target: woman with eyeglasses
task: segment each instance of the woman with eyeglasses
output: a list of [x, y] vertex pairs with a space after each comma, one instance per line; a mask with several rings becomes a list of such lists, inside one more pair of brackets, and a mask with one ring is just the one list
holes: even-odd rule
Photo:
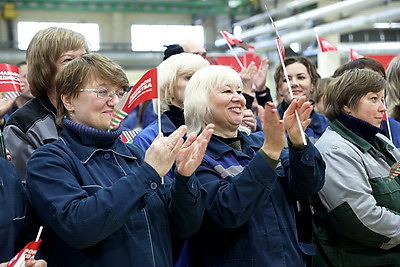
[[[192, 172], [200, 165], [214, 125], [208, 125], [200, 135], [190, 134], [183, 140], [187, 126], [181, 126], [168, 137], [158, 136], [145, 153], [138, 145], [122, 143], [119, 137], [122, 131], [121, 127], [109, 130], [114, 108], [119, 102], [128, 87], [128, 79], [120, 66], [106, 57], [96, 54], [87, 54], [70, 62], [58, 73], [56, 82], [57, 98], [57, 123], [63, 125], [63, 130], [58, 140], [35, 151], [28, 163], [27, 184], [28, 194], [32, 205], [48, 232], [43, 237], [42, 252], [50, 266], [154, 266], [167, 267], [172, 265], [171, 236], [186, 237], [195, 233], [200, 226], [204, 210], [205, 192]], [[175, 162], [176, 168], [173, 181], [161, 183], [161, 179], [170, 169]]]

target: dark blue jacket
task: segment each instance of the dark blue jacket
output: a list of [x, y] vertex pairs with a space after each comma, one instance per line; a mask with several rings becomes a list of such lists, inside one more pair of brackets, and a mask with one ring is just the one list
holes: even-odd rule
[[[158, 134], [158, 120], [155, 120], [155, 121], [139, 132], [140, 133], [134, 137], [133, 143], [139, 146], [144, 150], [146, 151], [150, 146]], [[164, 112], [161, 116], [161, 126], [162, 124], [161, 130], [164, 136], [168, 136], [176, 130], [177, 128], [170, 119]], [[167, 176], [172, 177], [173, 177], [173, 172], [171, 169], [167, 174]]]
[[24, 189], [14, 166], [4, 158], [0, 158], [0, 245], [0, 262], [10, 261], [29, 241], [33, 241], [32, 237], [28, 233], [29, 227], [27, 209], [27, 199]]
[[235, 150], [214, 136], [208, 145], [204, 159], [196, 174], [203, 186], [207, 191], [207, 209], [202, 227], [198, 233], [189, 239], [189, 247], [192, 258], [192, 266], [260, 266], [264, 267], [291, 266], [305, 266], [304, 256], [297, 239], [294, 200], [305, 198], [318, 192], [324, 184], [325, 165], [318, 151], [310, 141], [302, 151], [297, 151], [290, 147], [283, 150], [277, 169], [273, 168], [272, 159], [268, 159], [266, 155], [258, 152], [263, 142], [262, 136], [258, 134], [247, 135], [241, 134], [242, 152]]
[[[398, 121], [394, 118], [390, 117], [389, 120], [389, 126], [388, 128], [388, 124], [387, 120], [382, 121], [381, 124], [381, 128], [385, 130], [385, 134], [393, 143], [397, 148], [400, 148], [400, 122]], [[390, 127], [390, 135], [389, 133], [389, 129]]]
[[[36, 150], [29, 161], [27, 185], [30, 200], [35, 210], [43, 221], [46, 230], [50, 231], [48, 239], [43, 237], [43, 250], [49, 249], [48, 261], [50, 266], [172, 266], [171, 234], [181, 237], [185, 237], [197, 231], [200, 226], [204, 210], [204, 201], [205, 193], [195, 176], [185, 178], [176, 173], [174, 182], [161, 185], [159, 176], [151, 166], [144, 162], [144, 151], [134, 144], [123, 144], [119, 138], [120, 131], [113, 132], [101, 131], [66, 121], [60, 139]], [[45, 245], [46, 240], [49, 244]]]

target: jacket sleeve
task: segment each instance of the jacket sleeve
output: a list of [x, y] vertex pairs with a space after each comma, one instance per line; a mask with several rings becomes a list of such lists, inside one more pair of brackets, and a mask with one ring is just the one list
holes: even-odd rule
[[9, 151], [12, 158], [12, 162], [16, 168], [21, 179], [25, 181], [26, 173], [26, 164], [32, 153], [37, 147], [33, 144], [28, 136], [22, 132], [19, 128], [14, 125], [7, 125], [4, 129], [4, 138], [6, 147]]
[[157, 188], [161, 188], [161, 182], [160, 178], [154, 169], [146, 163], [142, 162], [130, 173], [120, 178], [110, 186], [95, 188], [96, 193], [90, 195], [81, 186], [77, 180], [75, 166], [80, 162], [75, 162], [66, 152], [55, 149], [48, 149], [44, 146], [33, 153], [28, 163], [28, 170], [27, 183], [28, 195], [33, 207], [43, 221], [66, 242], [71, 246], [78, 249], [85, 248], [95, 244], [104, 239], [121, 228], [133, 213], [145, 207], [149, 195], [156, 194]]
[[249, 163], [240, 173], [233, 177], [228, 177], [222, 180], [219, 174], [204, 160], [196, 172], [196, 174], [201, 183], [206, 190], [208, 195], [207, 199], [207, 210], [211, 218], [220, 226], [224, 228], [236, 228], [246, 223], [260, 204], [267, 198], [271, 191], [277, 178], [276, 170], [270, 166], [260, 153], [256, 153], [252, 160]]
[[187, 237], [196, 233], [201, 226], [206, 205], [207, 193], [200, 183], [195, 175], [188, 177], [181, 176], [180, 174], [175, 171], [174, 180], [171, 190], [171, 203], [170, 207], [171, 215], [171, 231], [178, 237]]
[[321, 155], [313, 143], [308, 140], [307, 145], [304, 150], [296, 150], [290, 145], [281, 152], [281, 161], [282, 165], [277, 168], [277, 173], [279, 174], [280, 178], [284, 180], [283, 183], [287, 185], [288, 189], [293, 200], [299, 200], [304, 199], [318, 193], [318, 192], [323, 186], [325, 182], [325, 163]]

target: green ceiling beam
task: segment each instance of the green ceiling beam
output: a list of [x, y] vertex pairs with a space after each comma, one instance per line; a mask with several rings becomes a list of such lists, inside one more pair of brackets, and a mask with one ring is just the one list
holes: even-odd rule
[[182, 14], [211, 15], [227, 14], [238, 15], [250, 15], [255, 7], [250, 0], [235, 0], [239, 4], [234, 8], [230, 8], [228, 4], [229, 0], [202, 0], [192, 1], [194, 0], [173, 1], [129, 0], [121, 0], [117, 1], [109, 0], [105, 1], [101, 0], [83, 0], [79, 1], [53, 0], [19, 0], [11, 0], [7, 1], [0, 1], [1, 8], [6, 3], [14, 3], [17, 10], [44, 10], [96, 12], [121, 12], [144, 13]]

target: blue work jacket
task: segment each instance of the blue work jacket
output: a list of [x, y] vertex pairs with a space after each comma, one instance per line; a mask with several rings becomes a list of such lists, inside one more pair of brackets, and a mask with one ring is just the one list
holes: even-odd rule
[[279, 164], [276, 169], [265, 154], [258, 152], [263, 143], [263, 137], [258, 134], [247, 135], [241, 134], [242, 151], [236, 150], [214, 136], [210, 139], [204, 159], [196, 174], [203, 186], [207, 191], [207, 207], [202, 227], [198, 233], [189, 239], [189, 249], [192, 259], [192, 266], [227, 266], [231, 267], [258, 266], [268, 267], [285, 266], [305, 266], [305, 257], [297, 239], [294, 201], [317, 193], [322, 187], [324, 183], [325, 165], [318, 151], [310, 141], [302, 151], [297, 151], [290, 146], [282, 151]]
[[26, 194], [20, 179], [14, 166], [4, 158], [0, 158], [0, 245], [0, 262], [5, 262], [11, 260], [29, 241], [33, 241], [33, 235], [29, 235], [29, 230], [28, 215], [27, 211], [28, 205]]
[[59, 140], [44, 146], [35, 151], [28, 164], [28, 172], [27, 187], [30, 200], [35, 210], [44, 224], [43, 249], [50, 266], [172, 266], [171, 235], [186, 237], [196, 232], [200, 226], [204, 210], [204, 201], [205, 193], [195, 176], [184, 177], [176, 173], [174, 180], [163, 185], [158, 174], [151, 166], [144, 162], [144, 151], [134, 144], [123, 144], [119, 138], [120, 131], [116, 133], [98, 130], [70, 122], [66, 124]]

